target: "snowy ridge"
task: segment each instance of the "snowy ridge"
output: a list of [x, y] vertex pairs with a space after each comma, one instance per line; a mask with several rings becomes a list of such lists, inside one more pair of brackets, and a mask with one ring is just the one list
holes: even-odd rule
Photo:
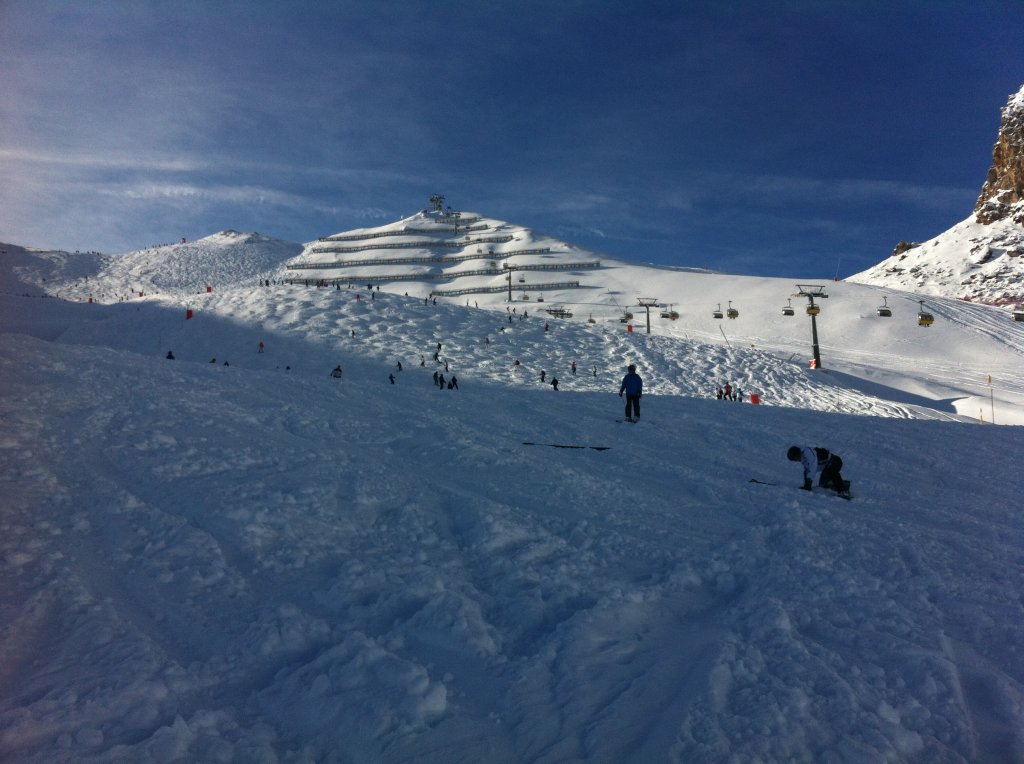
[[[693, 761], [1015, 761], [1024, 756], [1024, 664], [1017, 627], [1024, 615], [1018, 427], [975, 425], [980, 412], [1002, 424], [1024, 423], [1021, 329], [998, 308], [928, 297], [935, 325], [917, 326], [918, 294], [829, 281], [818, 322], [825, 371], [808, 370], [809, 322], [792, 282], [650, 268], [611, 260], [584, 299], [571, 300], [573, 319], [555, 320], [534, 300], [506, 305], [499, 295], [429, 301], [430, 282], [330, 289], [280, 284], [295, 250], [242, 256], [212, 242], [197, 256], [137, 253], [75, 265], [74, 256], [20, 251], [5, 276], [20, 284], [0, 294], [0, 667], [0, 759], [24, 762], [329, 761], [420, 762]], [[802, 478], [784, 450], [799, 441], [834, 448], [855, 488], [853, 503], [796, 489]], [[632, 361], [647, 383], [639, 425], [620, 424], [619, 379]], [[88, 304], [86, 288], [109, 294], [142, 275], [165, 289], [158, 295]], [[618, 317], [645, 294], [676, 305], [676, 321], [653, 311], [651, 336], [637, 308], [630, 333]], [[726, 381], [762, 396], [761, 406], [714, 400], [714, 387]], [[606, 446], [605, 450], [523, 447], [526, 442]], [[434, 386], [434, 371], [459, 377], [459, 391]], [[731, 299], [739, 318], [716, 320], [710, 311]], [[40, 299], [35, 284], [66, 299]], [[875, 314], [884, 295], [894, 316]]]
[[[87, 254], [60, 252], [36, 252], [35, 257], [15, 271], [19, 280], [52, 296], [77, 300], [92, 298], [98, 302], [110, 303], [138, 297], [140, 292], [146, 295], [164, 294], [178, 298], [205, 291], [207, 286], [252, 286], [274, 274], [284, 261], [300, 252], [301, 245], [279, 240], [256, 233], [243, 233], [227, 230], [190, 242], [162, 245], [117, 255]], [[1, 245], [12, 252], [27, 250], [9, 245]]]
[[848, 277], [847, 281], [918, 293], [924, 296], [954, 297], [993, 305], [1013, 307], [1024, 304], [1024, 228], [1010, 218], [983, 225], [972, 216], [943, 233], [906, 251], [896, 255], [861, 273]]

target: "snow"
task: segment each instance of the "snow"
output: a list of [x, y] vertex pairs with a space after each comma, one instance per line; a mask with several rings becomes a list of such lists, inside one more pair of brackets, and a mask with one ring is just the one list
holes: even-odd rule
[[912, 292], [925, 296], [960, 297], [968, 300], [1011, 307], [1024, 304], [1024, 227], [1012, 221], [1012, 216], [986, 225], [978, 222], [972, 216], [935, 237], [847, 279], [847, 281]]
[[1024, 113], [1024, 85], [1015, 93], [1010, 95], [1005, 111], [1010, 112], [1020, 112]]
[[[313, 247], [222, 233], [196, 243], [108, 257], [4, 248], [0, 328], [0, 759], [23, 762], [1017, 761], [1024, 757], [1024, 657], [1019, 636], [1024, 609], [1024, 517], [1019, 513], [1023, 331], [999, 309], [929, 295], [934, 326], [917, 327], [918, 294], [859, 284], [734, 277], [604, 260], [602, 270], [577, 274], [589, 288], [546, 297], [574, 308], [572, 320], [551, 319], [532, 298], [509, 321], [501, 293], [424, 301], [438, 281], [384, 283], [380, 292], [272, 284]], [[804, 442], [841, 453], [854, 501], [799, 491], [800, 467], [785, 460], [787, 446]], [[824, 283], [829, 293], [818, 319], [824, 370], [807, 369], [810, 339], [803, 298], [793, 299], [795, 318], [780, 314], [796, 283]], [[639, 425], [622, 424], [618, 385], [627, 363], [636, 363], [646, 385]], [[617, 317], [639, 294], [676, 304], [678, 322], [653, 317], [650, 337], [638, 308], [631, 334]], [[714, 400], [714, 388], [726, 381], [761, 396], [761, 406]], [[431, 381], [438, 342], [461, 389], [441, 391]], [[733, 300], [740, 318], [716, 322], [710, 309]], [[521, 229], [513, 246], [557, 242]], [[523, 442], [609, 447], [605, 451], [525, 446]], [[541, 368], [561, 381], [557, 393], [538, 379]], [[875, 315], [884, 293], [894, 317]], [[591, 255], [560, 245], [569, 261]]]

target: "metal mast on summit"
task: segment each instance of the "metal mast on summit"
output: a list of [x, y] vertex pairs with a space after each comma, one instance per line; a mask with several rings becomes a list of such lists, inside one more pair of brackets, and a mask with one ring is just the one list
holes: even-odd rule
[[444, 195], [435, 194], [430, 196], [428, 200], [431, 204], [434, 212], [443, 212], [443, 208], [445, 199]]

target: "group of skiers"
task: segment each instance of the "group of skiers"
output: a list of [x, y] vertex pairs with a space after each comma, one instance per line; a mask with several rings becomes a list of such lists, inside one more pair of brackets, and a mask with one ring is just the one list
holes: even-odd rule
[[457, 377], [453, 375], [446, 381], [443, 372], [435, 371], [433, 375], [434, 380], [434, 384], [443, 390], [444, 388], [457, 390], [459, 389]]
[[727, 382], [724, 385], [716, 389], [716, 399], [720, 400], [743, 401], [745, 396], [742, 389], [732, 387], [731, 383]]

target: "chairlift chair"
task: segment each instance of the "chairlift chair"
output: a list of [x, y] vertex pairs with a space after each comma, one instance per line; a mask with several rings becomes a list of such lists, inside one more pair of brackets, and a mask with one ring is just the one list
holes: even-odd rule
[[785, 316], [794, 316], [795, 312], [791, 305], [791, 300], [787, 298], [787, 306], [782, 307], [782, 314]]
[[934, 317], [931, 313], [924, 310], [924, 301], [922, 300], [918, 302], [921, 306], [921, 309], [918, 314], [918, 325], [926, 327], [931, 326], [934, 322]]
[[519, 283], [525, 283], [526, 280], [524, 275], [520, 275], [518, 279]]
[[891, 317], [892, 315], [891, 309], [887, 305], [887, 297], [883, 297], [883, 305], [877, 308], [877, 312], [878, 316], [883, 317]]
[[806, 309], [806, 313], [810, 316], [815, 316], [819, 315], [821, 311], [820, 306], [814, 304], [810, 304]]
[[732, 319], [736, 319], [739, 315], [739, 311], [731, 306], [731, 301], [729, 301], [729, 306], [727, 312], [728, 318]]
[[623, 315], [620, 319], [620, 323], [626, 323], [633, 319], [633, 314], [628, 311], [624, 311]]
[[722, 319], [724, 316], [719, 303], [717, 307], [713, 312], [713, 318], [718, 319]]

